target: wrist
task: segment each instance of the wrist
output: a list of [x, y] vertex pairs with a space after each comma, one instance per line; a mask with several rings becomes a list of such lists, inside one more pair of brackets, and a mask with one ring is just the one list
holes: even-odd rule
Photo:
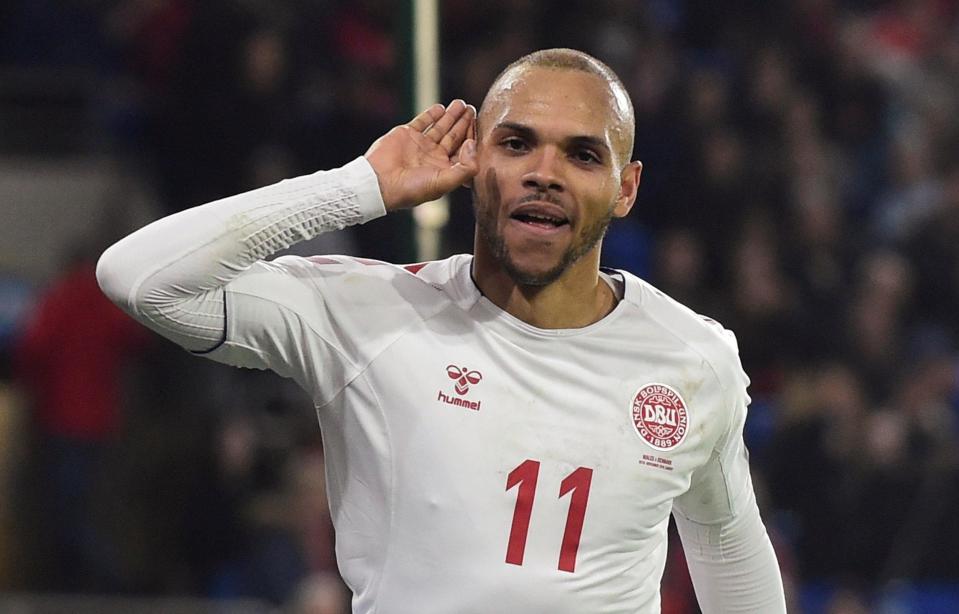
[[363, 222], [383, 216], [391, 209], [387, 206], [383, 196], [383, 191], [377, 171], [366, 157], [362, 155], [342, 168], [347, 175], [347, 183], [352, 186], [357, 196]]

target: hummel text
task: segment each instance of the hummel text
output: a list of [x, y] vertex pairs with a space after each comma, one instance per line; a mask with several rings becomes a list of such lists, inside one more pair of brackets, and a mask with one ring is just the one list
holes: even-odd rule
[[481, 401], [471, 401], [454, 396], [448, 396], [442, 391], [438, 391], [437, 401], [456, 406], [465, 408], [476, 411], [479, 411], [481, 406]]

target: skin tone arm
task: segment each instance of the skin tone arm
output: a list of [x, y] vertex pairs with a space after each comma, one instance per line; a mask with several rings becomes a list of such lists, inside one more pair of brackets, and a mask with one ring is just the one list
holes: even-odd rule
[[474, 130], [476, 109], [457, 99], [447, 107], [437, 104], [424, 111], [408, 123], [394, 128], [375, 142], [364, 155], [376, 174], [386, 211], [412, 207], [438, 198], [472, 179], [477, 174], [476, 146]]

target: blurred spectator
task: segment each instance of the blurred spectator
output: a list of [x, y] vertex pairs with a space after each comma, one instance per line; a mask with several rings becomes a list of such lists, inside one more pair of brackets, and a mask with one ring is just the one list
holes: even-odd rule
[[786, 402], [775, 440], [769, 448], [766, 472], [773, 505], [789, 514], [801, 577], [805, 579], [842, 578], [851, 572], [849, 540], [851, 522], [857, 522], [851, 511], [856, 499], [856, 464], [860, 461], [867, 407], [861, 382], [855, 374], [842, 364], [832, 363], [810, 373], [794, 373], [786, 386]]
[[[20, 340], [16, 355], [21, 381], [33, 404], [41, 480], [36, 486], [41, 502], [42, 528], [50, 541], [43, 565], [47, 588], [64, 591], [94, 591], [117, 590], [123, 587], [122, 563], [110, 527], [102, 526], [104, 518], [97, 505], [107, 474], [108, 454], [122, 430], [124, 369], [130, 359], [143, 349], [149, 334], [102, 296], [95, 278], [94, 263], [99, 251], [86, 249], [73, 255], [61, 276], [40, 297]], [[105, 515], [112, 522], [118, 521], [115, 512]]]
[[855, 239], [849, 236], [842, 211], [828, 187], [819, 184], [806, 187], [798, 194], [788, 218], [792, 231], [786, 241], [784, 267], [791, 278], [795, 280], [798, 303], [804, 306], [799, 316], [804, 332], [804, 338], [798, 341], [796, 351], [807, 359], [820, 360], [836, 355], [842, 348], [841, 341], [845, 327], [843, 308], [848, 299], [852, 265], [856, 244]]
[[744, 228], [731, 257], [731, 284], [725, 307], [726, 313], [721, 313], [718, 319], [738, 335], [741, 361], [752, 381], [750, 394], [777, 393], [782, 386], [785, 368], [794, 358], [800, 343], [795, 297], [791, 282], [784, 276], [773, 228], [765, 217], [755, 216]]
[[908, 253], [916, 267], [916, 297], [917, 309], [921, 318], [941, 323], [952, 333], [953, 348], [959, 340], [959, 285], [959, 157], [952, 159], [944, 179], [942, 195], [935, 208], [909, 239]]
[[289, 41], [278, 18], [257, 12], [249, 5], [217, 1], [196, 4], [192, 12], [171, 72], [169, 92], [157, 116], [152, 136], [158, 156], [159, 186], [163, 202], [168, 211], [174, 211], [255, 187], [262, 180], [274, 181], [293, 172], [289, 153], [291, 126], [284, 108], [291, 95], [291, 75], [289, 71]]
[[898, 244], [911, 235], [929, 216], [941, 199], [941, 188], [935, 174], [930, 141], [931, 136], [921, 125], [906, 127], [893, 141], [890, 154], [892, 158], [888, 165], [892, 182], [886, 195], [878, 201], [874, 215], [876, 222], [876, 234], [879, 240], [886, 244]]
[[704, 246], [697, 236], [687, 229], [675, 229], [661, 234], [657, 239], [651, 278], [654, 284], [665, 293], [700, 313], [706, 315], [715, 314], [718, 308], [706, 283], [706, 263]]
[[848, 303], [845, 346], [845, 357], [862, 373], [874, 403], [887, 398], [898, 373], [901, 353], [903, 349], [905, 316], [909, 307], [914, 283], [913, 275], [908, 262], [895, 252], [877, 251], [864, 256], [859, 266], [858, 277], [854, 283]]

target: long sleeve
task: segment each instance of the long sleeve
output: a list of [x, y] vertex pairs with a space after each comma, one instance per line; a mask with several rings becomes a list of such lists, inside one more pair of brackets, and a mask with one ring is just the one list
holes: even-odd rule
[[321, 233], [363, 222], [386, 214], [374, 172], [362, 156], [341, 168], [300, 177], [189, 209], [156, 221], [111, 246], [101, 257], [97, 267], [97, 279], [104, 293], [125, 311], [145, 325], [190, 351], [209, 351], [224, 341], [226, 331], [224, 287], [258, 261], [296, 242], [312, 238]]
[[759, 512], [749, 469], [748, 455], [742, 436], [749, 400], [746, 390], [748, 379], [739, 364], [734, 336], [726, 331], [731, 352], [726, 365], [731, 381], [727, 388], [729, 422], [709, 461], [694, 474], [689, 490], [674, 502], [673, 513], [686, 555], [690, 573], [701, 609], [706, 614], [786, 614], [783, 584], [777, 559]]
[[707, 524], [697, 522], [679, 514], [673, 514], [683, 543], [689, 569], [703, 614], [721, 613], [786, 614], [782, 580], [776, 556], [759, 514], [754, 497], [750, 497], [743, 511], [727, 521]]

